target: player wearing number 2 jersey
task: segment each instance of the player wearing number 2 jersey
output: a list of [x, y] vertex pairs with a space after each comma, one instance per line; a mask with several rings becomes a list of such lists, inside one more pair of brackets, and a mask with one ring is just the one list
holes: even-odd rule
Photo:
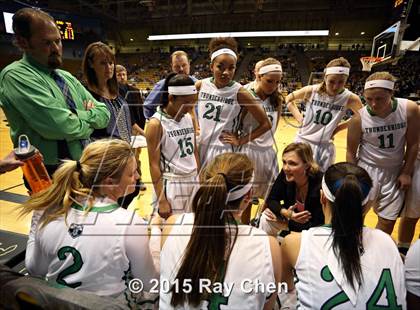
[[393, 91], [395, 78], [387, 72], [376, 72], [366, 79], [364, 95], [368, 105], [360, 110], [360, 114], [353, 118], [349, 127], [347, 143], [347, 161], [355, 163], [367, 170], [374, 182], [374, 188], [371, 193], [370, 199], [376, 201], [374, 208], [378, 216], [378, 223], [376, 227], [391, 234], [396, 220], [403, 205], [405, 191], [409, 188], [417, 154], [418, 142], [418, 130], [417, 107], [415, 103], [408, 100], [393, 97]]
[[[406, 291], [404, 277], [404, 267], [395, 244], [389, 236], [379, 230], [363, 227], [364, 214], [367, 210], [366, 205], [372, 185], [372, 181], [365, 170], [353, 164], [347, 163], [339, 163], [328, 168], [322, 181], [321, 201], [325, 218], [326, 225], [309, 229], [300, 233], [287, 235], [282, 244], [283, 280], [287, 282], [289, 290], [295, 286], [299, 309], [400, 309], [406, 309]], [[296, 280], [293, 284], [293, 269], [296, 275]]]
[[[200, 130], [199, 145], [200, 143], [200, 160], [203, 165], [212, 160], [216, 155], [228, 152], [236, 151], [237, 147], [255, 139], [263, 134], [271, 128], [270, 123], [263, 109], [260, 104], [256, 103], [250, 93], [243, 88], [240, 84], [232, 80], [236, 69], [237, 57], [237, 42], [232, 38], [213, 38], [209, 44], [209, 48], [211, 55], [211, 63], [210, 67], [213, 74], [212, 78], [205, 79], [197, 82], [196, 86], [199, 91], [198, 106], [198, 119]], [[252, 132], [244, 136], [239, 137], [238, 132], [240, 125], [240, 114], [242, 110], [249, 112], [255, 118], [258, 125]]]
[[[345, 115], [348, 108], [355, 113], [362, 107], [362, 103], [357, 95], [346, 89], [344, 87], [350, 72], [350, 63], [345, 59], [341, 57], [329, 62], [326, 67], [324, 81], [320, 84], [307, 86], [290, 94], [286, 98], [286, 103], [288, 108], [296, 119], [301, 125], [296, 138], [296, 142], [306, 142], [311, 146], [315, 160], [319, 165], [322, 172], [325, 172], [328, 167], [335, 161], [335, 147], [331, 140], [336, 133], [347, 127], [347, 122], [340, 123]], [[293, 102], [296, 100], [304, 100], [307, 107], [304, 118]]]
[[118, 198], [134, 191], [135, 181], [139, 178], [136, 162], [129, 144], [122, 140], [98, 140], [88, 145], [83, 152], [80, 161], [68, 161], [61, 165], [53, 177], [53, 184], [47, 189], [36, 196], [32, 196], [23, 206], [23, 213], [34, 211], [26, 254], [26, 267], [31, 275], [43, 277], [51, 282], [104, 296], [120, 297], [123, 301], [130, 293], [127, 287], [129, 270], [132, 276], [139, 278], [147, 285], [146, 290], [151, 288], [150, 280], [157, 276], [149, 249], [148, 242], [147, 223], [132, 212], [121, 208], [117, 203]]
[[182, 213], [188, 211], [189, 200], [192, 195], [198, 171], [198, 153], [195, 140], [195, 129], [190, 113], [197, 99], [197, 91], [191, 78], [186, 75], [173, 73], [168, 76], [163, 87], [164, 93], [162, 97], [160, 108], [151, 118], [146, 131], [146, 136], [148, 147], [150, 170], [155, 192], [154, 203], [158, 208], [159, 214], [166, 219], [173, 213]]

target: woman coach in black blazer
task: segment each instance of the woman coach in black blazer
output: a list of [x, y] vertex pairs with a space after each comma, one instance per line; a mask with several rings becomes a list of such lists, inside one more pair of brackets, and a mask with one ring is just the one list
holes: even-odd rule
[[282, 155], [283, 167], [274, 184], [266, 200], [265, 209], [261, 217], [259, 227], [271, 235], [275, 236], [281, 230], [286, 230], [299, 232], [314, 226], [318, 226], [324, 224], [324, 217], [320, 200], [320, 193], [322, 177], [323, 175], [314, 160], [310, 146], [304, 143], [291, 143], [285, 149]]

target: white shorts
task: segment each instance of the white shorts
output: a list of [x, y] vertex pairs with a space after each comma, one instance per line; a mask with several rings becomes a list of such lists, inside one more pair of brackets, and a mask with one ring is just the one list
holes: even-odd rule
[[405, 205], [401, 215], [402, 217], [413, 218], [420, 218], [420, 159], [417, 158], [414, 168], [414, 173], [413, 173], [411, 186], [406, 194]]
[[295, 142], [299, 142], [306, 143], [310, 145], [312, 150], [314, 159], [318, 164], [320, 168], [320, 170], [324, 173], [331, 165], [335, 163], [336, 153], [335, 145], [331, 142], [325, 143], [321, 143], [317, 144], [306, 140], [299, 137], [297, 137]]
[[369, 201], [377, 201], [374, 204], [374, 211], [381, 218], [389, 220], [396, 220], [398, 217], [402, 208], [404, 200], [404, 191], [400, 190], [397, 181], [401, 167], [391, 167], [383, 168], [371, 165], [359, 160], [358, 165], [366, 170], [371, 178], [373, 185], [369, 195], [370, 196]]
[[252, 146], [245, 146], [239, 151], [248, 156], [253, 164], [254, 168], [254, 175], [253, 196], [258, 197], [264, 199], [269, 193], [273, 184], [279, 173], [279, 168], [276, 151], [272, 147], [268, 148], [259, 148]]
[[216, 156], [225, 153], [230, 153], [235, 152], [237, 151], [237, 147], [230, 144], [226, 144], [222, 146], [214, 145], [199, 144], [199, 150], [201, 166], [202, 168], [207, 164], [213, 160]]
[[[163, 178], [163, 193], [171, 206], [173, 215], [174, 214], [186, 213], [190, 212], [191, 208], [190, 204], [198, 184], [198, 178], [196, 175], [186, 177], [173, 179]], [[156, 209], [158, 205], [157, 203], [158, 201], [156, 194], [154, 192], [153, 196], [152, 201], [153, 208]]]

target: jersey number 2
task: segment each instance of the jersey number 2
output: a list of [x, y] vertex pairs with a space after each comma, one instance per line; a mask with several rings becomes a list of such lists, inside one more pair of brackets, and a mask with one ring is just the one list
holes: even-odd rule
[[[397, 310], [402, 309], [402, 306], [397, 304], [397, 299], [392, 279], [391, 273], [389, 269], [383, 269], [378, 283], [375, 289], [369, 299], [366, 305], [366, 310], [395, 309]], [[322, 305], [321, 310], [327, 310], [332, 309], [337, 306], [341, 304], [345, 303], [349, 301], [348, 297], [344, 291], [341, 291], [329, 299]], [[321, 277], [324, 281], [329, 282], [333, 281], [334, 278], [329, 269], [326, 265], [321, 271]], [[378, 301], [383, 294], [385, 289], [386, 293], [386, 299], [389, 305], [378, 305]]]
[[79, 287], [82, 283], [83, 282], [77, 282], [69, 284], [63, 278], [67, 276], [73, 274], [77, 272], [81, 269], [83, 265], [83, 261], [80, 252], [78, 251], [74, 248], [69, 246], [66, 246], [59, 249], [57, 255], [60, 261], [61, 260], [65, 260], [67, 257], [67, 253], [71, 254], [73, 257], [73, 264], [66, 268], [61, 272], [59, 274], [56, 280], [57, 283], [63, 285], [73, 288], [75, 288]]

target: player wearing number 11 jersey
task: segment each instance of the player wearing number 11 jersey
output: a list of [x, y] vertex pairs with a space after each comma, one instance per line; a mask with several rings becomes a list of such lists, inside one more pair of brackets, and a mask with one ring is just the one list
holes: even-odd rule
[[377, 228], [391, 234], [395, 223], [403, 204], [405, 191], [409, 188], [416, 158], [418, 145], [418, 129], [417, 107], [415, 103], [408, 100], [393, 97], [394, 82], [395, 78], [387, 72], [376, 72], [367, 78], [364, 93], [368, 105], [360, 110], [360, 116], [354, 117], [349, 126], [347, 142], [347, 161], [355, 163], [367, 170], [374, 182], [374, 188], [371, 193], [370, 200], [375, 201], [374, 209], [378, 216]]

